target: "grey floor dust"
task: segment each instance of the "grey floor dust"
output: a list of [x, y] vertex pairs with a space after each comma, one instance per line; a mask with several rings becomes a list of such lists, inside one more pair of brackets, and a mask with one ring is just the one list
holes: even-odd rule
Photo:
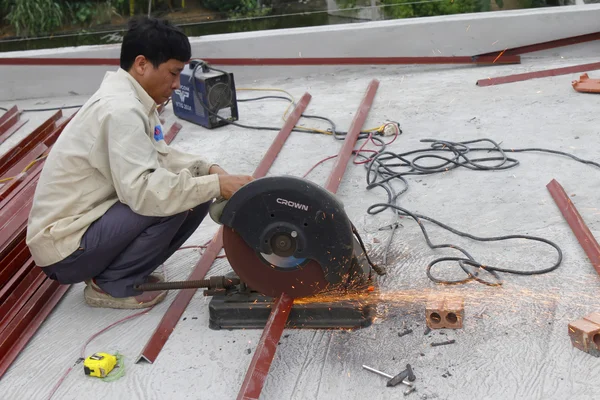
[[[600, 360], [571, 347], [566, 324], [600, 308], [600, 280], [545, 187], [554, 178], [562, 184], [594, 234], [600, 237], [600, 170], [560, 156], [535, 153], [514, 154], [521, 164], [510, 170], [491, 172], [457, 169], [441, 175], [409, 178], [409, 190], [402, 198], [402, 206], [437, 219], [457, 229], [481, 236], [530, 234], [557, 242], [565, 256], [558, 270], [541, 276], [501, 275], [505, 285], [493, 288], [474, 282], [458, 286], [436, 285], [427, 278], [424, 268], [432, 259], [457, 252], [429, 249], [416, 222], [403, 218], [387, 254], [389, 274], [380, 280], [379, 316], [373, 326], [357, 331], [285, 331], [260, 399], [403, 399], [404, 387], [387, 388], [386, 379], [361, 368], [365, 364], [394, 375], [410, 363], [415, 370], [417, 390], [408, 399], [598, 399]], [[430, 138], [459, 141], [490, 137], [507, 148], [544, 147], [573, 153], [579, 157], [598, 161], [600, 144], [598, 117], [600, 95], [575, 93], [570, 83], [579, 73], [491, 87], [476, 87], [475, 82], [481, 78], [598, 61], [582, 54], [598, 53], [597, 43], [578, 52], [567, 50], [534, 55], [516, 66], [466, 67], [383, 67], [311, 68], [304, 74], [296, 68], [289, 77], [247, 78], [240, 74], [238, 87], [285, 88], [298, 99], [306, 90], [314, 96], [306, 112], [330, 117], [343, 130], [347, 129], [370, 80], [377, 77], [381, 83], [366, 126], [374, 127], [388, 120], [400, 121], [404, 133], [388, 149], [403, 152], [427, 146], [419, 140]], [[207, 299], [197, 292], [154, 365], [133, 363], [175, 295], [172, 291], [166, 301], [146, 314], [118, 326], [93, 340], [87, 347], [85, 356], [95, 351], [119, 352], [124, 355], [126, 375], [111, 384], [84, 376], [81, 364], [74, 365], [53, 399], [235, 399], [247, 368], [261, 331], [213, 331], [208, 328]], [[0, 382], [0, 399], [45, 399], [62, 374], [77, 361], [83, 344], [98, 330], [134, 312], [87, 308], [83, 301], [82, 285], [74, 285]], [[251, 174], [277, 133], [229, 127], [208, 131], [185, 122], [173, 146], [217, 160], [229, 172]], [[349, 165], [338, 193], [376, 260], [381, 263], [390, 232], [378, 229], [396, 220], [391, 211], [368, 216], [367, 207], [386, 198], [382, 190], [367, 190], [364, 166]], [[557, 258], [552, 247], [521, 240], [478, 244], [426, 223], [433, 243], [453, 243], [466, 247], [480, 262], [507, 268], [529, 269], [550, 267]], [[269, 173], [301, 176], [318, 160], [336, 154], [342, 143], [328, 136], [293, 133]], [[429, 293], [459, 292], [465, 296], [465, 322], [462, 330], [439, 330], [425, 335], [424, 305]], [[270, 100], [240, 103], [241, 123], [281, 126], [285, 102]], [[180, 250], [164, 266], [168, 279], [184, 279], [200, 257], [199, 250]], [[19, 102], [21, 108], [79, 104], [85, 97], [77, 97]], [[187, 244], [202, 245], [218, 230], [216, 224], [207, 220]], [[330, 160], [315, 169], [307, 178], [323, 185], [333, 165]], [[28, 132], [51, 113], [24, 114], [32, 119], [20, 134]], [[210, 274], [222, 274], [230, 269], [225, 259], [219, 259]], [[441, 272], [448, 277], [456, 275], [456, 267], [450, 265]], [[432, 343], [454, 338], [453, 345], [432, 347]], [[170, 109], [166, 111], [166, 127], [176, 120]], [[311, 120], [301, 120], [304, 125], [327, 127]], [[399, 338], [398, 333], [409, 328], [414, 332]], [[240, 92], [245, 98], [265, 93]], [[5, 151], [18, 137], [0, 147]]]

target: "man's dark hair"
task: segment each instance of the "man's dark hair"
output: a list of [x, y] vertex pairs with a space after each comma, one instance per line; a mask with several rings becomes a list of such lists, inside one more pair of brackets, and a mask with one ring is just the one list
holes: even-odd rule
[[181, 29], [173, 26], [168, 20], [145, 17], [139, 17], [130, 19], [128, 26], [128, 30], [123, 39], [120, 57], [120, 67], [127, 71], [131, 68], [137, 56], [142, 55], [152, 63], [155, 68], [170, 59], [175, 59], [184, 63], [189, 61], [191, 57], [191, 47], [188, 39]]

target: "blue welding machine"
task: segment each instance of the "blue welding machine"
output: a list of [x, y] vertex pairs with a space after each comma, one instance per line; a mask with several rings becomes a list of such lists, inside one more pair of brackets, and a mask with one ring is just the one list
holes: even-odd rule
[[209, 129], [226, 125], [233, 121], [237, 121], [239, 117], [238, 112], [235, 86], [233, 74], [212, 68], [202, 61], [193, 60], [185, 66], [180, 76], [180, 88], [174, 91], [172, 99], [174, 113], [178, 117]]

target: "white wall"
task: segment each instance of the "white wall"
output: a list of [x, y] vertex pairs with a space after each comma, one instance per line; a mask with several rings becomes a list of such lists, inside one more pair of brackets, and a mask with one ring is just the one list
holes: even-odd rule
[[[567, 6], [542, 9], [506, 11], [348, 24], [338, 25], [215, 35], [190, 38], [194, 57], [209, 58], [291, 58], [314, 57], [395, 57], [448, 56], [468, 56], [585, 34], [600, 31], [600, 3], [580, 6]], [[80, 67], [0, 66], [0, 101], [39, 97], [65, 96], [72, 92], [80, 94], [91, 94], [97, 87], [105, 72], [116, 67]], [[118, 45], [109, 45], [3, 53], [0, 57], [118, 58], [120, 49]], [[255, 77], [260, 67], [247, 67]], [[235, 68], [237, 73], [243, 75], [243, 69]]]

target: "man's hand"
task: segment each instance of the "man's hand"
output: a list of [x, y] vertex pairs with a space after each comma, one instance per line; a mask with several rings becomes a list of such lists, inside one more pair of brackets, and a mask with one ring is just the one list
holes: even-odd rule
[[227, 175], [219, 175], [219, 180], [221, 192], [222, 197], [227, 200], [238, 190], [243, 186], [248, 183], [254, 180], [253, 176], [242, 175]]
[[225, 170], [217, 165], [212, 165], [209, 170], [209, 174], [225, 175], [229, 175]]

